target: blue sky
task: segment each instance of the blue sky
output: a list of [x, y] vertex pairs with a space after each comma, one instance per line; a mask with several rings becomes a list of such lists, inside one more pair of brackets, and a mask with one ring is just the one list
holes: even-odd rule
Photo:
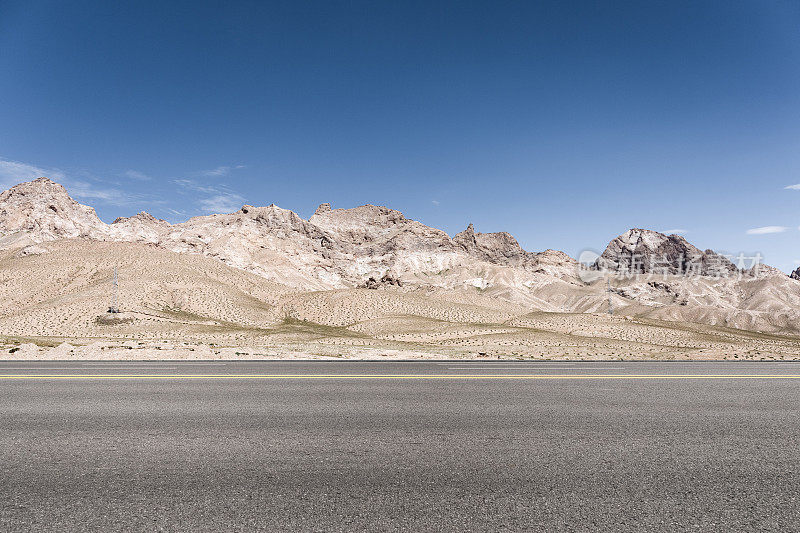
[[112, 2], [0, 2], [0, 184], [3, 188], [44, 173], [64, 183], [76, 199], [94, 206], [105, 221], [144, 210], [175, 223], [194, 215], [274, 203], [308, 218], [321, 201], [345, 208], [368, 203], [390, 206], [453, 235], [473, 221], [477, 231], [510, 231], [527, 250], [561, 249], [576, 257], [583, 248], [598, 249], [630, 227], [683, 231], [696, 246], [731, 252], [761, 252], [769, 263], [788, 271], [800, 263], [800, 188], [785, 188], [800, 183], [800, 3], [775, 1], [487, 2], [136, 2], [124, 7]]

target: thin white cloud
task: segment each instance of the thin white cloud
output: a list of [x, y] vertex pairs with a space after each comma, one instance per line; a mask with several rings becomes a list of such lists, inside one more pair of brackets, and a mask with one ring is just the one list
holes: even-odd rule
[[757, 235], [768, 234], [781, 233], [786, 231], [789, 227], [781, 226], [765, 226], [763, 227], [754, 228], [746, 230], [746, 234], [751, 235]]
[[222, 177], [226, 176], [230, 174], [232, 170], [236, 170], [246, 168], [246, 165], [236, 165], [234, 166], [222, 165], [212, 169], [199, 172], [199, 176], [212, 177]]
[[180, 188], [185, 194], [200, 193], [208, 196], [197, 200], [197, 204], [201, 213], [212, 213], [216, 214], [233, 212], [238, 210], [241, 206], [245, 204], [245, 198], [230, 189], [224, 185], [207, 185], [199, 182], [193, 179], [182, 178], [180, 179], [173, 179], [172, 182]]
[[437, 200], [432, 200], [432, 204], [436, 206], [439, 206], [440, 204], [441, 203]]
[[792, 185], [785, 186], [784, 189], [793, 190], [800, 190], [800, 184], [794, 184]]
[[686, 234], [688, 231], [685, 229], [671, 229], [663, 231], [664, 234], [669, 235], [676, 234], [674, 235], [679, 235]]
[[30, 181], [40, 177], [47, 177], [60, 182], [65, 179], [64, 173], [56, 169], [48, 169], [25, 163], [10, 160], [0, 159], [0, 185], [5, 189], [20, 183]]
[[125, 177], [136, 180], [143, 181], [151, 180], [150, 176], [138, 171], [134, 170], [129, 170], [124, 173]]
[[236, 211], [245, 203], [245, 199], [238, 194], [230, 193], [224, 193], [199, 200], [200, 207], [204, 212], [217, 214], [222, 213], [230, 213]]
[[219, 166], [214, 169], [203, 171], [201, 175], [212, 177], [220, 177], [225, 176], [229, 174], [231, 169], [229, 166]]
[[167, 207], [164, 210], [164, 217], [168, 222], [173, 223], [179, 223], [184, 221], [190, 218], [191, 214], [184, 210], [180, 210]]
[[172, 180], [173, 183], [186, 190], [210, 194], [225, 192], [219, 187], [205, 185], [201, 184], [196, 181], [191, 179], [182, 178]]
[[70, 195], [80, 201], [91, 200], [96, 200], [116, 206], [127, 206], [141, 200], [141, 196], [128, 193], [120, 189], [97, 184], [83, 179], [78, 179], [57, 168], [47, 168], [17, 161], [0, 159], [0, 187], [6, 189], [15, 185], [42, 177], [47, 177], [64, 186]]
[[114, 188], [99, 187], [89, 182], [83, 181], [68, 180], [66, 186], [71, 196], [82, 199], [98, 200], [112, 205], [121, 206], [129, 205], [140, 199], [140, 195], [133, 195], [120, 189]]

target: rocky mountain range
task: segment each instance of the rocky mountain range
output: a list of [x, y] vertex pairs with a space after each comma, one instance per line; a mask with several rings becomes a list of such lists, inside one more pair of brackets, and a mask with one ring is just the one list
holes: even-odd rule
[[525, 252], [509, 233], [476, 233], [471, 225], [452, 239], [444, 232], [407, 218], [399, 211], [371, 205], [347, 209], [332, 209], [329, 204], [322, 204], [309, 220], [304, 220], [295, 213], [272, 205], [265, 207], [244, 206], [235, 213], [202, 216], [174, 225], [143, 212], [131, 217], [119, 218], [109, 225], [101, 221], [93, 209], [72, 199], [64, 187], [44, 177], [13, 187], [0, 195], [0, 248], [20, 247], [53, 240], [79, 238], [102, 241], [121, 241], [150, 243], [174, 252], [203, 254], [292, 287], [322, 290], [358, 286], [370, 277], [381, 278], [386, 273], [414, 284], [417, 277], [482, 263], [570, 277], [578, 264], [564, 253], [550, 250], [540, 253]]
[[[399, 211], [371, 205], [339, 210], [323, 203], [307, 221], [291, 211], [274, 206], [260, 207], [245, 205], [234, 213], [199, 216], [174, 225], [143, 212], [106, 225], [91, 208], [73, 200], [63, 186], [44, 177], [15, 186], [0, 195], [0, 250], [17, 250], [18, 257], [47, 253], [43, 243], [62, 240], [141, 243], [174, 253], [204, 255], [296, 291], [327, 291], [361, 287], [380, 288], [396, 291], [476, 291], [483, 296], [503, 300], [526, 309], [556, 312], [605, 312], [610, 302], [618, 313], [770, 331], [794, 331], [800, 307], [800, 270], [790, 276], [765, 265], [745, 267], [711, 250], [700, 250], [679, 236], [634, 228], [613, 239], [593, 264], [585, 266], [561, 251], [528, 252], [508, 232], [477, 233], [472, 224], [451, 238], [447, 233], [407, 218]], [[610, 293], [606, 290], [605, 273], [623, 271], [644, 276], [610, 277]]]

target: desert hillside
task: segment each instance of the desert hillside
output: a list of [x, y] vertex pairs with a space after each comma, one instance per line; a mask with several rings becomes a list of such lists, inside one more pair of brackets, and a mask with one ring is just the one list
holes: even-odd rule
[[[792, 358], [800, 353], [800, 343], [789, 337], [748, 333], [732, 329], [672, 323], [643, 317], [611, 316], [601, 313], [558, 313], [535, 311], [477, 290], [389, 287], [379, 290], [360, 288], [305, 292], [279, 285], [202, 255], [179, 254], [141, 243], [92, 242], [71, 238], [42, 244], [34, 251], [5, 251], [0, 258], [2, 300], [0, 328], [11, 356], [40, 358], [91, 357], [233, 357], [304, 356], [339, 357], [406, 357], [410, 356], [576, 358]], [[114, 291], [111, 283], [114, 267], [118, 267], [120, 314], [105, 313]]]
[[[129, 348], [154, 349], [164, 343], [188, 357], [207, 352], [208, 344], [243, 357], [270, 353], [329, 356], [576, 357], [607, 358], [795, 357], [800, 310], [800, 282], [766, 265], [747, 269], [710, 250], [700, 251], [682, 238], [635, 228], [612, 240], [594, 265], [583, 265], [559, 251], [527, 252], [507, 233], [477, 233], [472, 226], [452, 237], [382, 206], [334, 209], [324, 203], [308, 221], [281, 208], [244, 206], [235, 213], [198, 217], [173, 225], [144, 213], [105, 225], [90, 208], [75, 202], [63, 187], [45, 178], [17, 185], [0, 195], [0, 333], [17, 356], [79, 355], [81, 347], [48, 348], [68, 341], [76, 346], [108, 343], [106, 354]], [[638, 262], [636, 276], [608, 276], [623, 266], [624, 257], [661, 257], [659, 265]], [[114, 291], [111, 281], [115, 267], [119, 275], [118, 313], [107, 313]]]

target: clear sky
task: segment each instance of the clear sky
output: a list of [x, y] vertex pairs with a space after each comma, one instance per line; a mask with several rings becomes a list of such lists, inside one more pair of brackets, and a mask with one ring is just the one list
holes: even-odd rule
[[800, 1], [779, 1], [481, 2], [327, 2], [112, 2], [0, 1], [0, 184], [3, 188], [45, 174], [61, 181], [78, 200], [94, 206], [105, 221], [144, 210], [175, 223], [194, 215], [274, 203], [308, 218], [321, 201], [345, 208], [368, 203], [389, 206], [452, 235], [473, 222], [477, 231], [510, 231], [527, 250], [561, 249], [574, 256], [586, 248], [598, 249], [630, 227], [681, 231], [696, 246], [730, 252], [761, 252], [769, 263], [788, 271], [800, 263], [800, 184], [800, 149]]

